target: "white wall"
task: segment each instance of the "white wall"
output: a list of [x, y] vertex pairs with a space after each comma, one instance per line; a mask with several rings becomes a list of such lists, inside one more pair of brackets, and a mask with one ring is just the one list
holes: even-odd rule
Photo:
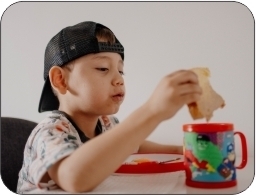
[[[211, 122], [234, 122], [236, 130], [240, 130], [246, 134], [250, 156], [254, 155], [254, 24], [253, 17], [249, 9], [240, 3], [230, 2], [197, 2], [151, 2], [53, 2], [21, 2], [11, 6], [3, 13], [1, 28], [2, 33], [1, 46], [1, 97], [2, 101], [1, 108], [1, 115], [23, 118], [38, 122], [42, 120], [47, 113], [38, 113], [38, 104], [43, 84], [43, 68], [45, 47], [51, 37], [64, 27], [88, 20], [96, 21], [105, 25], [112, 29], [125, 48], [125, 79], [127, 91], [126, 99], [117, 115], [121, 121], [148, 98], [161, 78], [172, 71], [200, 66], [208, 67], [212, 74], [210, 80], [213, 87], [226, 100], [226, 107], [215, 112]], [[183, 107], [174, 118], [159, 125], [156, 131], [151, 134], [148, 139], [163, 143], [182, 144], [183, 133], [181, 129], [184, 123], [199, 122], [204, 122], [204, 120], [193, 121], [188, 111], [187, 107]], [[236, 139], [237, 143], [238, 155], [240, 154], [240, 142]]]

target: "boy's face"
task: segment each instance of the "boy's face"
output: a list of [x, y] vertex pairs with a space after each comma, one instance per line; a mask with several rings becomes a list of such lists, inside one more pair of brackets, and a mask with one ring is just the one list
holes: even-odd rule
[[97, 115], [107, 115], [116, 113], [119, 109], [119, 107], [123, 101], [125, 94], [125, 89], [123, 75], [123, 61], [120, 55], [116, 53], [106, 52], [94, 54], [89, 54], [79, 58], [75, 60], [74, 64], [71, 71], [65, 70], [67, 77], [68, 91], [67, 95], [65, 99], [70, 109], [73, 109], [73, 111], [79, 111], [83, 113]]

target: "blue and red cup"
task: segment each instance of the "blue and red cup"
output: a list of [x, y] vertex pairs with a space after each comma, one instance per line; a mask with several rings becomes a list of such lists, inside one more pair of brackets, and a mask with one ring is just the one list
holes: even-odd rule
[[[197, 124], [187, 124], [183, 125], [184, 137], [184, 167], [186, 175], [186, 185], [188, 186], [200, 188], [223, 188], [235, 186], [237, 185], [237, 178], [236, 169], [241, 169], [245, 167], [247, 163], [247, 148], [246, 139], [243, 133], [238, 131], [234, 131], [234, 125], [231, 123], [201, 123]], [[236, 157], [235, 145], [234, 138], [235, 134], [239, 136], [241, 140], [242, 152], [242, 159], [239, 166], [237, 166]]]

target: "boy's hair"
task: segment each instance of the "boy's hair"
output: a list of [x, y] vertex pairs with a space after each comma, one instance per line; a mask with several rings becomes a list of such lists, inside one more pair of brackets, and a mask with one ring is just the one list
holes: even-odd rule
[[45, 52], [44, 73], [44, 78], [45, 82], [41, 96], [38, 111], [41, 112], [48, 111], [57, 110], [59, 106], [59, 102], [52, 89], [51, 84], [49, 78], [49, 71], [53, 66], [57, 66], [71, 68], [74, 60], [80, 57], [91, 53], [108, 52], [112, 52], [120, 54], [121, 57], [124, 61], [124, 48], [111, 30], [107, 27], [101, 24], [93, 22], [82, 22], [73, 26], [67, 27], [63, 29], [52, 38], [47, 45]]
[[[95, 33], [96, 35], [97, 40], [100, 42], [105, 42], [111, 45], [115, 43], [115, 36], [112, 31], [111, 31], [108, 29], [104, 27], [100, 28], [101, 27], [96, 27]], [[73, 60], [63, 65], [62, 68], [66, 68], [70, 71], [72, 70], [74, 63], [76, 59]], [[56, 97], [58, 98], [58, 94], [56, 90], [51, 86], [53, 92]]]
[[115, 34], [114, 36], [113, 32], [106, 28], [98, 28], [100, 27], [96, 28], [96, 38], [99, 40], [97, 41], [101, 40], [101, 42], [106, 42], [112, 45], [113, 44], [114, 44], [116, 40], [115, 39]]

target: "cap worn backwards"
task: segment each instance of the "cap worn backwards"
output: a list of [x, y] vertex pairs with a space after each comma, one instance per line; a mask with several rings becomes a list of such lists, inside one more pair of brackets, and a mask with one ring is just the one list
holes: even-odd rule
[[41, 112], [48, 111], [57, 110], [59, 106], [59, 102], [57, 97], [54, 94], [51, 88], [49, 77], [49, 73], [50, 69], [54, 66], [62, 66], [73, 60], [85, 55], [92, 53], [107, 52], [112, 52], [120, 54], [122, 59], [124, 60], [124, 48], [115, 36], [115, 43], [111, 44], [104, 42], [98, 42], [96, 35], [96, 28], [106, 28], [110, 30], [109, 28], [101, 24], [89, 21], [90, 22], [82, 22], [73, 26], [69, 26], [63, 29], [54, 36], [49, 42], [46, 47], [45, 53], [44, 68], [44, 78], [45, 82], [40, 99], [38, 111]]

